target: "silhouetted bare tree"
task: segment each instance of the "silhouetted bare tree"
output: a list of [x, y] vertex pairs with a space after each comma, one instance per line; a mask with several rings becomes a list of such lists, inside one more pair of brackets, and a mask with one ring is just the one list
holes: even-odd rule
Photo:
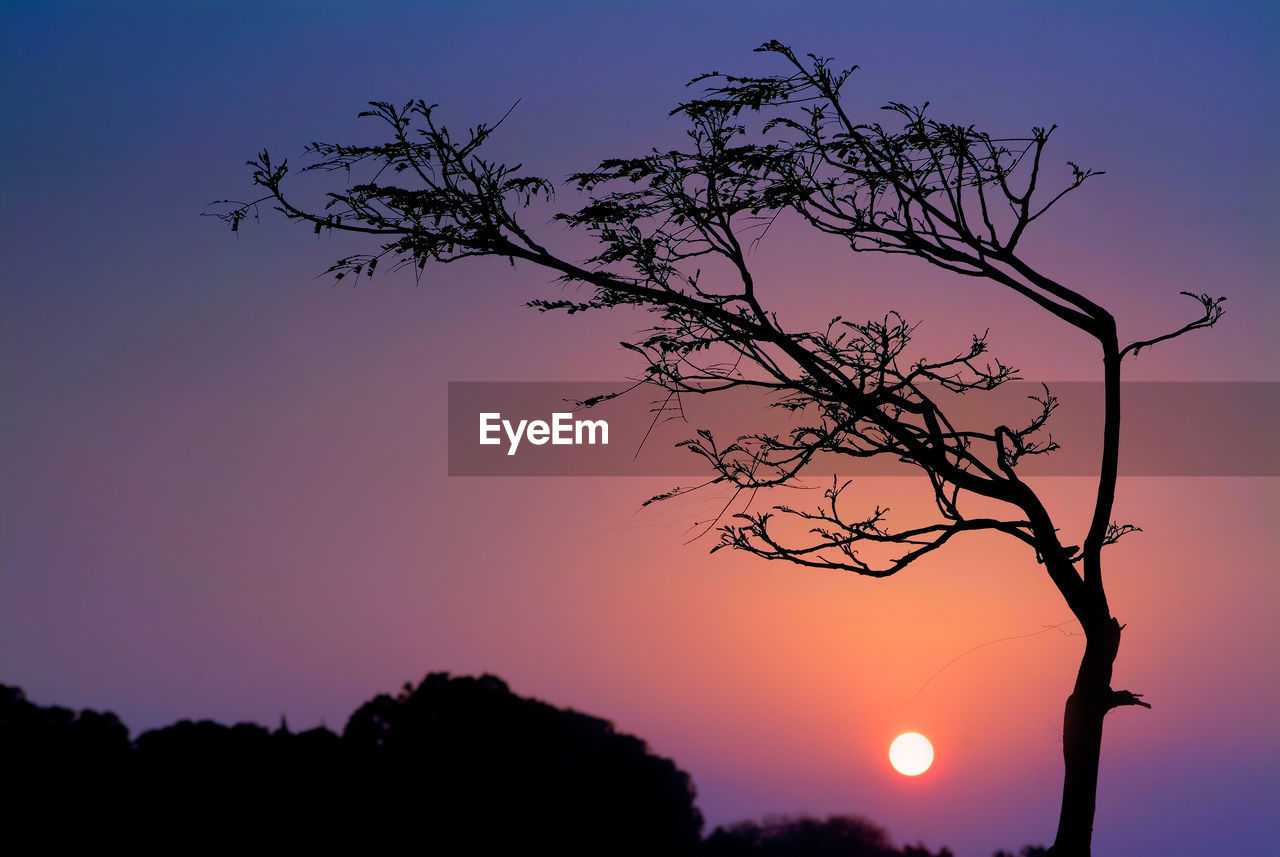
[[[1112, 521], [1120, 437], [1120, 381], [1123, 361], [1147, 347], [1218, 321], [1224, 299], [1190, 293], [1198, 315], [1177, 330], [1122, 344], [1112, 314], [1092, 298], [1036, 269], [1019, 251], [1024, 234], [1061, 199], [1098, 173], [1072, 164], [1067, 182], [1046, 190], [1041, 161], [1053, 127], [1014, 140], [933, 119], [923, 108], [888, 104], [892, 125], [858, 121], [848, 114], [840, 90], [851, 73], [772, 41], [758, 50], [777, 55], [786, 69], [780, 74], [751, 77], [706, 74], [704, 95], [673, 110], [689, 122], [688, 148], [609, 160], [570, 179], [590, 200], [558, 220], [595, 238], [599, 252], [579, 263], [548, 247], [516, 215], [536, 199], [550, 199], [552, 183], [481, 155], [495, 126], [480, 125], [457, 137], [437, 121], [433, 105], [373, 103], [365, 114], [386, 122], [391, 138], [377, 145], [311, 144], [305, 171], [335, 172], [348, 180], [315, 209], [295, 201], [287, 162], [275, 163], [265, 151], [249, 165], [265, 196], [220, 211], [234, 231], [264, 203], [315, 229], [364, 233], [382, 241], [376, 252], [342, 258], [329, 269], [338, 277], [371, 275], [384, 257], [414, 269], [474, 256], [499, 256], [540, 266], [585, 289], [581, 300], [532, 300], [538, 310], [583, 311], [630, 305], [655, 314], [654, 326], [626, 346], [644, 357], [649, 379], [677, 396], [751, 387], [775, 393], [775, 406], [795, 412], [799, 425], [788, 433], [745, 435], [725, 444], [703, 430], [688, 445], [707, 460], [718, 482], [749, 493], [794, 483], [821, 453], [857, 458], [891, 456], [917, 466], [927, 481], [939, 515], [932, 523], [893, 527], [881, 507], [854, 512], [844, 484], [833, 483], [820, 508], [746, 509], [721, 529], [719, 545], [798, 564], [880, 577], [893, 574], [965, 532], [999, 532], [1027, 545], [1084, 629], [1086, 647], [1064, 715], [1065, 779], [1054, 856], [1089, 854], [1103, 719], [1114, 707], [1150, 706], [1135, 693], [1110, 687], [1122, 626], [1109, 611], [1102, 575], [1102, 549], [1136, 528]], [[1047, 389], [1034, 418], [1021, 425], [960, 426], [948, 419], [943, 394], [991, 390], [1016, 377], [1013, 368], [986, 356], [985, 334], [948, 359], [908, 358], [912, 326], [896, 315], [865, 323], [836, 318], [822, 330], [787, 329], [776, 312], [787, 289], [756, 281], [747, 251], [780, 212], [794, 212], [813, 228], [843, 240], [851, 250], [908, 255], [963, 277], [999, 284], [1095, 342], [1101, 351], [1105, 401], [1103, 448], [1091, 522], [1079, 540], [1063, 540], [1042, 498], [1018, 474], [1021, 461], [1056, 448], [1041, 432], [1058, 403]], [[744, 122], [754, 113], [765, 121], [749, 130]]]

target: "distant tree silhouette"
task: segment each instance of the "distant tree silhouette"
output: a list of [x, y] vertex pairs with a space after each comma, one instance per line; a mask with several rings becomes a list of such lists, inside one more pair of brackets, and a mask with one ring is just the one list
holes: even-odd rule
[[362, 819], [352, 808], [351, 756], [336, 734], [323, 728], [295, 735], [283, 729], [273, 732], [249, 722], [228, 726], [206, 720], [197, 722], [183, 721], [168, 727], [142, 733], [137, 740], [132, 773], [136, 798], [143, 808], [138, 838], [150, 853], [194, 848], [205, 853], [228, 853], [243, 849], [248, 842], [261, 851], [330, 853], [340, 843], [346, 850], [363, 844]]
[[43, 707], [28, 701], [21, 689], [0, 684], [0, 783], [4, 783], [0, 802], [5, 820], [0, 850], [6, 853], [71, 854], [90, 836], [120, 841], [126, 829], [127, 787], [125, 782], [132, 751], [127, 729], [114, 714], [86, 710], [78, 713], [59, 706]]
[[883, 829], [862, 818], [847, 816], [831, 816], [824, 820], [786, 817], [767, 819], [763, 824], [747, 821], [716, 829], [705, 841], [702, 853], [707, 857], [952, 857], [950, 850], [945, 848], [935, 854], [921, 845], [895, 848]]
[[[33, 704], [19, 688], [0, 684], [0, 779], [6, 824], [0, 854], [93, 854], [125, 843], [130, 854], [406, 854], [461, 855], [520, 854], [734, 857], [953, 857], [945, 846], [935, 853], [921, 844], [895, 847], [883, 829], [861, 817], [798, 818], [785, 816], [721, 826], [699, 843], [702, 822], [690, 777], [669, 760], [650, 754], [642, 740], [615, 731], [608, 721], [512, 694], [505, 683], [491, 675], [472, 678], [433, 673], [394, 696], [380, 694], [354, 712], [341, 736], [323, 727], [293, 734], [283, 722], [274, 732], [256, 724], [186, 720], [130, 738], [116, 714]], [[1026, 845], [1016, 857], [1042, 857], [1045, 849]]]
[[[1021, 249], [1025, 233], [1067, 195], [1098, 173], [1072, 164], [1067, 181], [1047, 189], [1042, 157], [1054, 128], [1037, 128], [1020, 140], [934, 119], [924, 109], [889, 103], [891, 126], [853, 119], [840, 91], [853, 69], [840, 71], [818, 56], [801, 57], [775, 40], [758, 49], [779, 57], [784, 71], [762, 76], [705, 75], [706, 92], [672, 111], [690, 123], [686, 148], [609, 160], [570, 181], [593, 196], [579, 209], [558, 215], [559, 222], [595, 238], [599, 250], [586, 263], [552, 249], [516, 215], [536, 198], [551, 198], [552, 182], [482, 156], [495, 126], [480, 125], [457, 137], [438, 122], [432, 105], [373, 103], [365, 114], [387, 123], [389, 140], [375, 145], [313, 143], [306, 171], [339, 176], [320, 207], [297, 200], [287, 161], [275, 162], [266, 151], [250, 164], [263, 197], [220, 212], [234, 231], [265, 202], [312, 229], [360, 233], [382, 242], [375, 252], [342, 257], [329, 269], [337, 277], [371, 275], [384, 257], [420, 272], [429, 263], [492, 255], [544, 267], [583, 292], [573, 299], [531, 301], [540, 310], [584, 311], [630, 305], [655, 314], [655, 325], [625, 345], [646, 361], [646, 377], [675, 396], [747, 387], [773, 392], [777, 406], [800, 416], [790, 433], [748, 435], [725, 441], [703, 430], [686, 445], [706, 460], [717, 482], [755, 499], [759, 492], [795, 483], [823, 453], [853, 459], [886, 456], [918, 466], [939, 515], [928, 522], [890, 524], [886, 509], [869, 502], [860, 510], [837, 482], [816, 508], [745, 509], [722, 528], [719, 546], [807, 566], [884, 578], [968, 532], [1002, 533], [1025, 544], [1084, 629], [1085, 649], [1063, 716], [1064, 785], [1054, 857], [1085, 857], [1090, 853], [1103, 720], [1117, 706], [1149, 706], [1139, 694], [1110, 687], [1122, 626], [1109, 609], [1102, 573], [1102, 550], [1137, 527], [1113, 521], [1120, 438], [1121, 362], [1153, 345], [1217, 322], [1224, 299], [1190, 292], [1198, 313], [1176, 330], [1122, 344], [1113, 315], [1093, 299], [1036, 268]], [[1066, 538], [1035, 489], [1018, 474], [1019, 463], [1057, 448], [1042, 432], [1058, 403], [1046, 388], [1036, 414], [1021, 424], [956, 425], [948, 417], [944, 395], [991, 390], [1017, 377], [1013, 368], [987, 357], [985, 333], [941, 360], [907, 357], [913, 326], [896, 315], [863, 323], [837, 316], [823, 329], [786, 327], [789, 284], [758, 280], [747, 251], [784, 212], [852, 249], [905, 255], [971, 280], [998, 285], [1041, 309], [1098, 347], [1104, 388], [1103, 443], [1092, 515], [1079, 538]], [[754, 113], [766, 120], [748, 132], [745, 119]]]
[[518, 853], [533, 843], [553, 854], [675, 855], [692, 853], [699, 844], [702, 822], [690, 777], [668, 760], [651, 755], [641, 739], [618, 733], [604, 720], [517, 696], [497, 677], [453, 678], [439, 672], [395, 697], [381, 695], [355, 711], [343, 733], [343, 743], [357, 756], [367, 809], [396, 841], [409, 841], [417, 831], [430, 831], [432, 841], [453, 843], [454, 853]]
[[533, 853], [564, 855], [692, 855], [699, 849], [702, 823], [690, 778], [671, 761], [651, 754], [642, 740], [616, 731], [608, 721], [515, 695], [496, 677], [464, 678], [435, 673], [395, 697], [380, 695], [355, 711], [341, 737], [322, 727], [297, 734], [246, 723], [228, 727], [211, 721], [185, 721], [141, 734], [133, 744], [116, 716], [33, 705], [17, 689], [0, 685], [0, 744], [13, 853], [86, 853], [124, 842], [137, 854], [258, 853], [479, 855]]

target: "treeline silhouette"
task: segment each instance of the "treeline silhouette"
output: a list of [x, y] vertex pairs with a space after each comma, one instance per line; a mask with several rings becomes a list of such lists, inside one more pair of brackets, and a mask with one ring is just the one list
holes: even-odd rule
[[894, 848], [884, 830], [858, 817], [780, 819], [721, 827], [702, 840], [703, 822], [690, 776], [605, 720], [516, 695], [496, 676], [457, 677], [437, 672], [394, 696], [381, 694], [358, 708], [339, 735], [323, 727], [293, 733], [283, 721], [278, 728], [187, 720], [131, 738], [116, 714], [33, 704], [19, 688], [0, 684], [0, 770], [5, 792], [0, 854], [75, 854], [122, 846], [132, 854], [278, 854], [607, 855], [622, 857], [950, 857], [951, 851], [929, 852], [923, 845]]
[[952, 852], [945, 847], [935, 854], [922, 845], [905, 845], [900, 849], [893, 847], [886, 831], [863, 818], [850, 816], [833, 816], [824, 820], [784, 817], [766, 820], [763, 825], [748, 821], [717, 829], [704, 841], [701, 853], [707, 857], [824, 857], [953, 857]]

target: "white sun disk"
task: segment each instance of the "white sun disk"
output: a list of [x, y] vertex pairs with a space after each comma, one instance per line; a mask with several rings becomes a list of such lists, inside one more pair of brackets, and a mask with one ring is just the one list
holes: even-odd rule
[[934, 757], [933, 747], [926, 737], [919, 733], [909, 732], [899, 735], [891, 744], [889, 750], [889, 759], [895, 770], [906, 776], [916, 776], [926, 771], [932, 764]]

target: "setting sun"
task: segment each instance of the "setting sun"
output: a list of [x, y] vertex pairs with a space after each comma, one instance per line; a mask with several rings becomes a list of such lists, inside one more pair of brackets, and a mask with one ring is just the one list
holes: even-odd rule
[[934, 759], [933, 747], [927, 738], [921, 734], [913, 732], [900, 734], [892, 743], [889, 749], [889, 758], [892, 765], [899, 773], [908, 776], [916, 776], [928, 770]]

